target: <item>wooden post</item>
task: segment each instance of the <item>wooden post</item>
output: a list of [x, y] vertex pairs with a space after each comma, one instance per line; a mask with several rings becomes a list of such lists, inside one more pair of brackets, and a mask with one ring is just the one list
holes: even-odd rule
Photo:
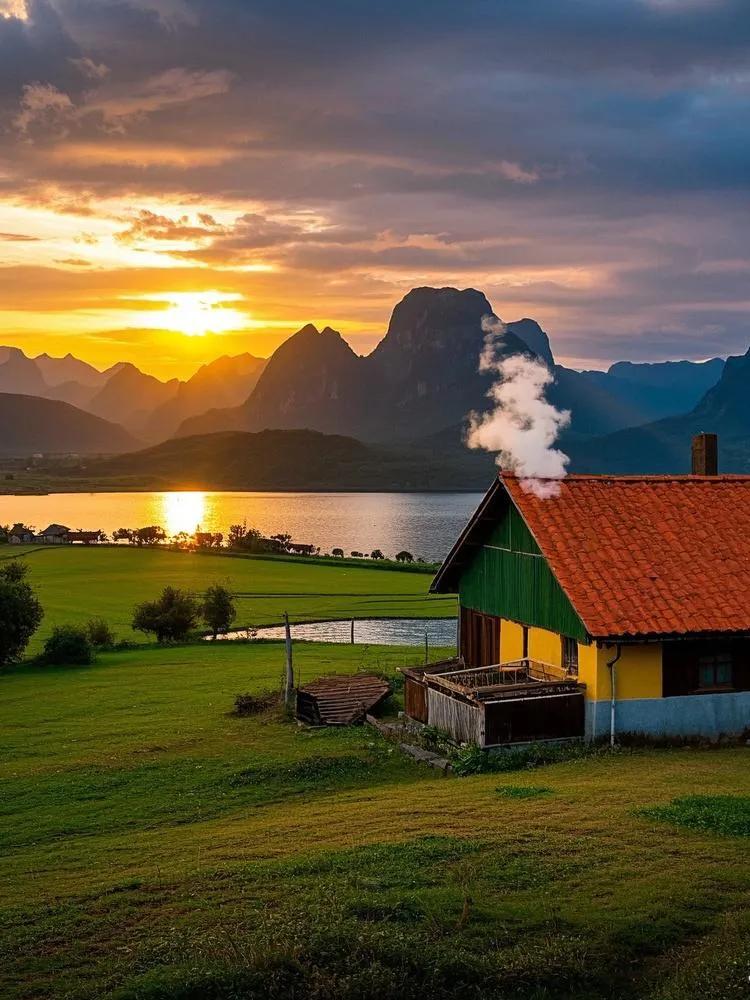
[[291, 631], [288, 613], [284, 612], [285, 632], [285, 668], [284, 691], [284, 700], [287, 707], [291, 709], [291, 705], [294, 693], [294, 683], [293, 660]]
[[355, 621], [356, 620], [352, 619], [351, 624], [351, 644], [355, 644]]

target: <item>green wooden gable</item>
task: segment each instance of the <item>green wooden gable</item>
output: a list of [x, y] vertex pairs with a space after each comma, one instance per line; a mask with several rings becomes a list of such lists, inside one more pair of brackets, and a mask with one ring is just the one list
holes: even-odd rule
[[537, 544], [518, 511], [506, 495], [499, 517], [491, 531], [477, 548], [469, 563], [462, 569], [459, 580], [459, 600], [463, 607], [545, 629], [586, 642], [588, 638], [585, 628], [541, 553]]

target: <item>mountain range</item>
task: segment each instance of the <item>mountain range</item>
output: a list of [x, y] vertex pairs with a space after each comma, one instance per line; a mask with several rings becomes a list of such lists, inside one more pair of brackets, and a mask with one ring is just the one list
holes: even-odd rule
[[[185, 381], [161, 381], [126, 362], [102, 372], [72, 356], [28, 358], [17, 348], [0, 348], [0, 395], [6, 411], [4, 453], [53, 452], [116, 453], [165, 442], [161, 449], [138, 452], [144, 467], [179, 454], [185, 476], [203, 452], [224, 457], [201, 460], [204, 470], [213, 465], [213, 482], [225, 481], [224, 470], [237, 465], [228, 461], [226, 447], [250, 440], [225, 435], [307, 430], [337, 436], [344, 431], [368, 450], [359, 465], [374, 468], [377, 463], [408, 480], [403, 464], [407, 455], [424, 470], [423, 481], [457, 484], [448, 467], [465, 475], [467, 488], [483, 484], [491, 470], [491, 456], [469, 453], [462, 443], [467, 413], [485, 408], [492, 375], [478, 370], [483, 318], [494, 315], [491, 304], [480, 290], [426, 287], [413, 289], [396, 305], [384, 337], [370, 355], [358, 356], [335, 329], [308, 324], [287, 339], [267, 361], [248, 354], [216, 359]], [[506, 322], [500, 355], [525, 354], [545, 362], [555, 378], [546, 395], [555, 406], [572, 411], [572, 421], [561, 442], [578, 471], [676, 471], [686, 466], [691, 428], [720, 431], [724, 468], [750, 468], [750, 450], [744, 445], [750, 426], [741, 388], [750, 374], [749, 357], [654, 363], [615, 362], [607, 371], [579, 371], [557, 364], [547, 333], [531, 318]], [[108, 431], [109, 447], [102, 450], [100, 433], [92, 430], [90, 447], [58, 433], [54, 450], [47, 438], [21, 433], [20, 420], [27, 419], [36, 399], [40, 405], [54, 401], [125, 430], [122, 436]], [[355, 460], [344, 465], [351, 471], [342, 488], [351, 482]]]
[[[461, 447], [461, 427], [470, 411], [483, 408], [492, 376], [477, 369], [483, 342], [482, 318], [495, 315], [484, 294], [475, 290], [420, 288], [410, 291], [394, 309], [386, 334], [371, 354], [360, 358], [335, 330], [307, 325], [282, 344], [269, 360], [252, 393], [240, 406], [213, 410], [185, 421], [176, 433], [186, 436], [225, 430], [257, 431], [267, 428], [309, 428], [329, 433], [344, 428], [357, 437], [376, 442], [415, 441], [455, 427], [455, 445]], [[572, 437], [599, 435], [690, 409], [720, 376], [723, 360], [631, 366], [625, 370], [581, 372], [556, 364], [546, 332], [531, 318], [507, 322], [501, 354], [530, 353], [543, 359], [556, 377], [547, 397], [558, 407], [572, 410]]]
[[[202, 366], [186, 382], [175, 379], [164, 382], [126, 362], [119, 362], [102, 372], [71, 354], [58, 358], [43, 354], [31, 359], [18, 348], [0, 347], [0, 394], [12, 394], [62, 401], [124, 428], [130, 433], [126, 439], [130, 444], [157, 441], [170, 437], [183, 421], [214, 406], [231, 406], [242, 402], [252, 390], [267, 361], [249, 354], [222, 357]], [[36, 442], [35, 451], [44, 450], [43, 442]], [[6, 445], [12, 444], [12, 434]]]
[[685, 414], [670, 417], [576, 443], [570, 450], [572, 465], [578, 472], [607, 472], [625, 474], [662, 473], [685, 473], [690, 471], [690, 441], [693, 435], [706, 431], [719, 434], [720, 472], [750, 473], [750, 406], [747, 399], [750, 386], [750, 351], [744, 355], [727, 359], [718, 382], [708, 390], [695, 407]]

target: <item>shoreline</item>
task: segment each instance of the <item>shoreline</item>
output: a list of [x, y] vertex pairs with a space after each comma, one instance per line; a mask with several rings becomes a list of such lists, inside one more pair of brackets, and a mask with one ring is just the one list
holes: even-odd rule
[[437, 495], [483, 493], [489, 485], [430, 489], [411, 487], [372, 488], [344, 487], [278, 487], [254, 488], [243, 486], [224, 486], [218, 487], [201, 485], [127, 487], [123, 484], [109, 486], [98, 483], [70, 489], [70, 483], [63, 488], [13, 491], [0, 489], [0, 497], [39, 497], [63, 495], [102, 494], [192, 493], [194, 492], [220, 494], [245, 493], [250, 494], [354, 494], [358, 495], [377, 494], [398, 494]]

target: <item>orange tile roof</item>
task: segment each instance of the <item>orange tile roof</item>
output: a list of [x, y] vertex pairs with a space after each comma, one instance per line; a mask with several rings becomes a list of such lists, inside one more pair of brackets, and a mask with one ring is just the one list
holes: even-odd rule
[[542, 500], [523, 489], [519, 480], [503, 473], [501, 479], [590, 635], [595, 638], [750, 631], [750, 477], [732, 476], [703, 477], [685, 476], [620, 477], [572, 475], [561, 481], [559, 496]]

